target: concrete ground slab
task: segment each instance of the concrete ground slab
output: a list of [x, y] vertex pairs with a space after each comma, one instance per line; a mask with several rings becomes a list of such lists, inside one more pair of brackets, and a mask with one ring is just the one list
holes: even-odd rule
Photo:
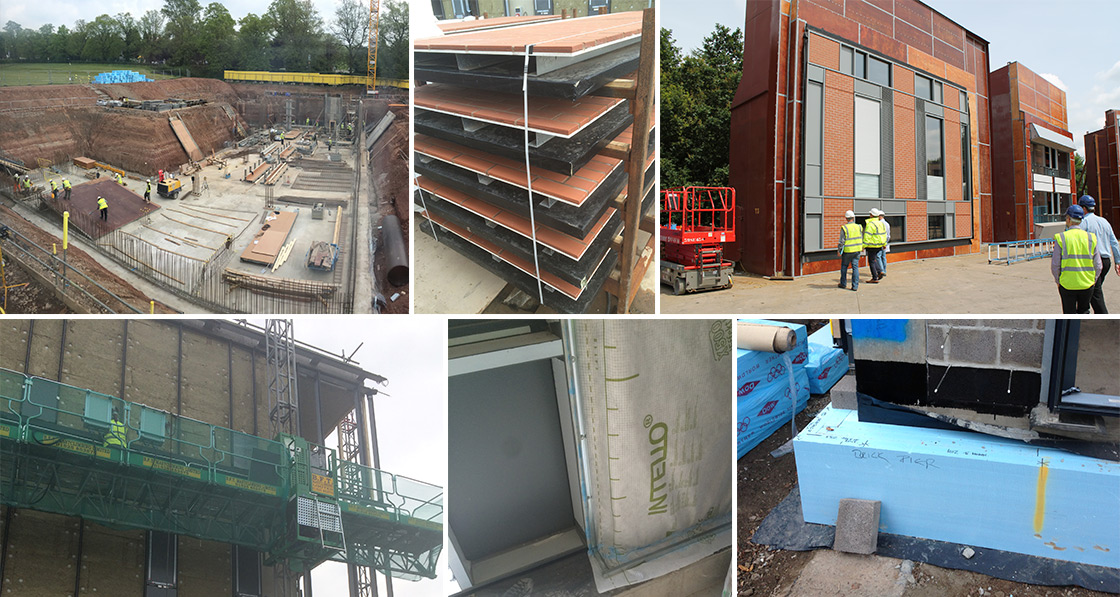
[[[1007, 265], [989, 265], [986, 252], [971, 255], [890, 263], [887, 278], [878, 284], [866, 284], [869, 274], [865, 268], [861, 269], [863, 282], [857, 292], [837, 288], [839, 272], [801, 277], [791, 281], [774, 281], [755, 276], [736, 275], [732, 289], [676, 296], [665, 286], [661, 286], [660, 313], [740, 313], [763, 314], [774, 313], [883, 314], [948, 313], [959, 314], [978, 313], [1021, 314], [1061, 313], [1061, 303], [1050, 270], [1049, 258]], [[1113, 269], [1104, 280], [1106, 302], [1111, 302], [1113, 310], [1120, 312], [1120, 278]]]

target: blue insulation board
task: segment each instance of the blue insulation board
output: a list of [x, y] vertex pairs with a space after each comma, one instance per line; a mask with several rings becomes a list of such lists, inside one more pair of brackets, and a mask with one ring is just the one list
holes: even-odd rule
[[839, 500], [846, 497], [881, 501], [880, 531], [1120, 569], [1120, 464], [1052, 449], [1030, 447], [1020, 442], [971, 432], [938, 430], [859, 422], [857, 412], [826, 407], [793, 441], [805, 522], [835, 525]]
[[808, 377], [804, 368], [797, 368], [794, 374], [796, 397], [796, 402], [792, 401], [788, 378], [784, 375], [769, 383], [757, 386], [747, 394], [737, 398], [737, 458], [740, 458], [784, 425], [788, 426], [794, 413], [804, 410], [810, 396]]
[[793, 369], [796, 397], [796, 401], [791, 400], [788, 370], [783, 355], [779, 354], [741, 349], [737, 349], [736, 361], [737, 381], [737, 459], [741, 457], [768, 437], [784, 424], [788, 424], [794, 412], [800, 412], [805, 406], [810, 395], [809, 380], [806, 368], [809, 352], [805, 325], [745, 318], [744, 322], [793, 328], [798, 344], [788, 355]]
[[808, 358], [806, 363], [809, 385], [809, 389], [812, 394], [822, 394], [828, 392], [834, 384], [848, 372], [848, 358], [842, 349], [833, 347], [833, 338], [830, 324], [811, 334], [808, 338]]

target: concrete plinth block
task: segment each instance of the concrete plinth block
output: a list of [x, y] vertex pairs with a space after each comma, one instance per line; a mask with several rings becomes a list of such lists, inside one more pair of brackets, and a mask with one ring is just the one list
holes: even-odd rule
[[833, 409], [857, 410], [856, 380], [855, 375], [849, 374], [840, 379], [831, 389], [830, 394]]
[[833, 549], [837, 551], [866, 555], [874, 553], [877, 547], [881, 501], [854, 499], [841, 499], [839, 503]]

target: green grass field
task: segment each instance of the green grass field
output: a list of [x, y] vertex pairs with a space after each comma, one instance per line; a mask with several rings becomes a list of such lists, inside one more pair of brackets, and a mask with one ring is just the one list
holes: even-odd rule
[[62, 63], [19, 63], [17, 64], [0, 64], [0, 86], [12, 86], [62, 84], [87, 84], [100, 73], [116, 70], [133, 70], [156, 80], [176, 78], [170, 75], [154, 74], [149, 66], [130, 64]]

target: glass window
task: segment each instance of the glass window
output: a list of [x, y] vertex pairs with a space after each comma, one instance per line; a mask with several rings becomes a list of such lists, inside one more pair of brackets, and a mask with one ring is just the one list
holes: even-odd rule
[[945, 226], [945, 215], [930, 215], [927, 217], [928, 227], [928, 232], [927, 237], [929, 240], [942, 239], [946, 237]]
[[1070, 159], [1068, 152], [1059, 152], [1057, 154], [1057, 168], [1059, 177], [1069, 179], [1070, 175], [1069, 165]]
[[234, 570], [235, 575], [234, 582], [235, 594], [239, 597], [260, 597], [262, 591], [261, 586], [261, 553], [252, 549], [235, 545], [233, 550]]
[[940, 119], [927, 115], [926, 118], [926, 144], [927, 166], [927, 176], [944, 177], [943, 149], [943, 123]]
[[968, 113], [968, 103], [967, 92], [963, 91], [959, 91], [960, 98], [959, 109], [964, 113]]
[[895, 216], [884, 216], [884, 220], [890, 225], [890, 231], [889, 242], [905, 242], [905, 237], [906, 227], [905, 222], [906, 216], [899, 215]]
[[968, 125], [961, 124], [960, 128], [961, 132], [961, 146], [962, 166], [962, 198], [967, 201], [971, 199], [970, 184], [971, 186], [971, 155], [970, 151], [971, 147]]
[[889, 63], [869, 55], [867, 58], [867, 79], [870, 81], [889, 88], [891, 82], [890, 72], [891, 70]]
[[805, 140], [805, 161], [806, 165], [805, 180], [806, 194], [810, 196], [821, 196], [821, 186], [823, 131], [822, 127], [823, 115], [823, 85], [816, 82], [808, 82], [806, 89], [805, 119], [806, 123]]
[[881, 154], [880, 115], [880, 102], [857, 96], [855, 100], [855, 197], [880, 197]]
[[931, 83], [932, 83], [931, 79], [915, 73], [915, 94], [920, 98], [930, 101], [932, 101]]
[[854, 77], [862, 79], [866, 78], [865, 71], [865, 64], [866, 54], [862, 52], [854, 52]]
[[937, 81], [933, 81], [932, 94], [932, 101], [939, 104], [944, 104], [943, 97], [943, 84]]
[[173, 534], [159, 531], [149, 531], [148, 538], [147, 584], [151, 586], [164, 587], [174, 587], [177, 582], [177, 536]]
[[943, 143], [944, 137], [943, 120], [926, 115], [926, 150], [927, 164], [926, 187], [927, 194], [926, 199], [930, 201], [941, 201], [945, 199], [944, 178], [944, 147]]

